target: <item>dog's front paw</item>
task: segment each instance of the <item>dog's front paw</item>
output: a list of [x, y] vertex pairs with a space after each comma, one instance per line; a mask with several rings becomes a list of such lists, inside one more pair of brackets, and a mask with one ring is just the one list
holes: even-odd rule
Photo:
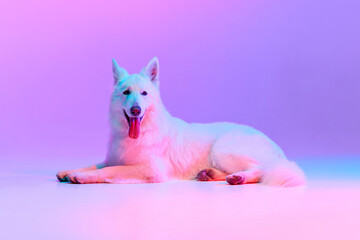
[[97, 175], [88, 173], [86, 172], [72, 172], [74, 173], [70, 173], [67, 177], [71, 183], [78, 184], [83, 184], [96, 183], [100, 182]]
[[69, 171], [61, 171], [56, 174], [57, 179], [61, 182], [67, 182], [69, 181], [67, 177], [71, 172], [72, 171], [67, 170]]

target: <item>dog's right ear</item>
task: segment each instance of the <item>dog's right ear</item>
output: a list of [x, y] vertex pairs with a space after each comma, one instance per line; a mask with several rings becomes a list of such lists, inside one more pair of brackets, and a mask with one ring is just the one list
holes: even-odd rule
[[112, 58], [112, 65], [114, 81], [114, 85], [115, 85], [127, 76], [129, 75], [127, 71], [124, 69], [120, 67], [119, 66], [114, 58], [113, 60]]

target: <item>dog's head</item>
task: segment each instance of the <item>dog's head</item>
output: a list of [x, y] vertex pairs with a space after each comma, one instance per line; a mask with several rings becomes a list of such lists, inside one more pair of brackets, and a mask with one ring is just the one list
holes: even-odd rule
[[117, 121], [130, 128], [128, 133], [129, 137], [135, 139], [139, 137], [141, 124], [147, 113], [153, 109], [155, 104], [159, 101], [159, 63], [157, 58], [155, 56], [139, 74], [130, 74], [124, 69], [120, 67], [114, 59], [113, 62], [114, 89], [111, 100], [111, 113], [116, 116], [114, 120]]

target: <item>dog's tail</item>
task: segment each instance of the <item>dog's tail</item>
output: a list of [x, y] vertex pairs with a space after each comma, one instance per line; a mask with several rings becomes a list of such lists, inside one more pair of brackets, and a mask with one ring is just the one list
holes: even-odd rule
[[261, 182], [267, 185], [275, 186], [288, 187], [304, 186], [306, 183], [305, 175], [303, 171], [298, 167], [296, 163], [287, 160], [267, 169], [264, 169], [264, 172], [262, 177]]

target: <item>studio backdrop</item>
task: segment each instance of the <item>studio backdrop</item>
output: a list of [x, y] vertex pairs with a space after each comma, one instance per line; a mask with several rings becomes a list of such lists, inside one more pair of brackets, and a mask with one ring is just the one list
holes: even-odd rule
[[268, 1], [207, 1], [49, 1], [0, 1], [0, 156], [2, 161], [12, 158], [49, 159], [53, 158], [90, 159], [104, 160], [109, 135], [108, 108], [113, 83], [111, 61], [114, 57], [120, 65], [131, 73], [139, 72], [155, 55], [160, 60], [160, 88], [164, 103], [170, 113], [189, 122], [203, 122], [226, 121], [250, 125], [265, 133], [282, 147], [289, 158], [319, 156], [360, 155], [360, 27], [359, 1], [322, 1], [318, 0]]

